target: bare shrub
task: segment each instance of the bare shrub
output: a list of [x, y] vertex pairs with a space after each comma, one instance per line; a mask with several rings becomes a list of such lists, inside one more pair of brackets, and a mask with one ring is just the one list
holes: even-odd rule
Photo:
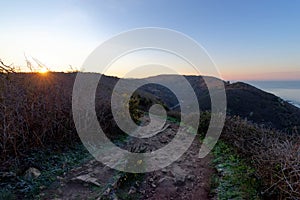
[[29, 150], [33, 148], [44, 147], [50, 143], [54, 145], [59, 144], [64, 141], [72, 142], [74, 138], [72, 132], [74, 132], [74, 126], [72, 121], [71, 102], [71, 97], [72, 85], [67, 82], [64, 85], [59, 82], [57, 74], [49, 73], [46, 78], [36, 73], [28, 74], [13, 73], [15, 74], [9, 74], [7, 79], [2, 79], [3, 82], [1, 90], [1, 111], [0, 118], [1, 122], [0, 127], [0, 140], [1, 160], [5, 161], [11, 158], [16, 158], [23, 155]]
[[270, 129], [264, 128], [241, 119], [238, 117], [232, 117], [227, 120], [222, 136], [222, 139], [231, 144], [242, 154], [248, 159], [257, 171], [257, 176], [260, 177], [265, 185], [262, 191], [262, 195], [268, 198], [287, 199], [300, 199], [300, 136], [296, 134], [287, 134]]
[[[73, 120], [72, 111], [72, 91], [76, 73], [64, 73], [48, 72], [47, 74], [33, 73], [15, 73], [16, 69], [12, 66], [5, 65], [1, 60], [0, 65], [0, 152], [1, 170], [7, 170], [12, 163], [18, 163], [21, 158], [25, 158], [31, 150], [42, 150], [46, 148], [57, 149], [61, 149], [79, 142], [79, 138], [77, 134]], [[109, 106], [104, 102], [99, 110], [99, 122], [107, 121], [108, 116], [106, 109]], [[112, 124], [102, 123], [105, 129], [111, 128]]]

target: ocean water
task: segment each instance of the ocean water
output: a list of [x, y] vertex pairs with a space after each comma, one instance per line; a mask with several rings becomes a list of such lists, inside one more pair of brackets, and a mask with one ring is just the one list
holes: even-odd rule
[[300, 81], [244, 81], [258, 88], [268, 92], [276, 95], [296, 106], [300, 108]]

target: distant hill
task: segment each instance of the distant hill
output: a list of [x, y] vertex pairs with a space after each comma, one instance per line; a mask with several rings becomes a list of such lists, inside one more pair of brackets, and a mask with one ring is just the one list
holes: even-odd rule
[[[272, 94], [266, 92], [248, 84], [242, 82], [232, 83], [224, 82], [227, 99], [227, 114], [232, 115], [237, 115], [259, 124], [263, 124], [268, 127], [269, 126], [281, 130], [287, 131], [300, 130], [300, 109], [278, 97]], [[208, 90], [203, 78], [199, 76], [186, 76], [186, 78], [194, 89], [198, 99], [200, 108], [202, 110], [210, 110], [211, 102]], [[171, 91], [163, 87], [157, 85], [153, 86], [144, 87], [143, 90], [156, 96], [166, 104], [170, 109], [178, 104], [178, 102]], [[181, 84], [176, 75], [161, 75], [154, 77], [148, 78], [149, 81], [158, 80], [164, 82], [168, 82], [172, 84]], [[211, 81], [219, 81], [221, 80], [211, 77], [205, 77]]]
[[[294, 106], [280, 98], [272, 94], [266, 92], [248, 84], [240, 82], [230, 84], [230, 83], [223, 81], [226, 91], [227, 101], [227, 115], [237, 115], [259, 124], [263, 124], [277, 129], [289, 132], [296, 130], [300, 130], [300, 109]], [[47, 80], [43, 81], [46, 77], [41, 77], [37, 74], [29, 73], [16, 73], [12, 79], [19, 77], [18, 81], [24, 79], [23, 83], [25, 89], [29, 85], [42, 83], [51, 84], [46, 87], [59, 87], [60, 84], [67, 92], [63, 92], [70, 98], [72, 87], [77, 73], [53, 73], [49, 74]], [[179, 110], [177, 97], [168, 89], [156, 84], [148, 84], [138, 89], [135, 95], [140, 95], [140, 97], [145, 97], [142, 103], [146, 104], [146, 102], [161, 102], [167, 107], [175, 110]], [[210, 110], [211, 102], [208, 90], [203, 78], [200, 76], [185, 76], [185, 77], [193, 88], [197, 96], [201, 111]], [[102, 76], [97, 92], [96, 97], [99, 100], [97, 106], [101, 107], [104, 101], [110, 104], [110, 98], [116, 84], [120, 79], [116, 77]], [[159, 81], [174, 85], [180, 86], [181, 83], [177, 75], [160, 75], [158, 76], [151, 77], [144, 79], [147, 81]], [[144, 80], [140, 79], [128, 79], [123, 87], [126, 92], [126, 84], [131, 84]], [[213, 77], [206, 77], [210, 82], [218, 81], [222, 81]], [[186, 95], [186, 91], [182, 90], [182, 95]], [[144, 105], [144, 107], [149, 107], [149, 105]]]
[[229, 114], [235, 115], [239, 115], [247, 118], [255, 122], [269, 124], [273, 127], [280, 129], [285, 129], [290, 131], [294, 126], [300, 127], [300, 109], [278, 97], [274, 95], [261, 90], [254, 87], [248, 84], [240, 82], [227, 85], [226, 91], [228, 102]]

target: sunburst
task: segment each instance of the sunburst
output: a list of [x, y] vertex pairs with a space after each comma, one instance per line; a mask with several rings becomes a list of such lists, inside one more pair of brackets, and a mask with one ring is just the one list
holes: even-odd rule
[[50, 71], [46, 68], [42, 68], [37, 72], [43, 75], [45, 75]]

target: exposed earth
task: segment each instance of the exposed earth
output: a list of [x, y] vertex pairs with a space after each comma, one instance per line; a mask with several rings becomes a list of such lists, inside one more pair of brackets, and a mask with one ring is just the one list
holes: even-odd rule
[[[211, 159], [211, 155], [203, 159], [198, 158], [198, 154], [201, 144], [197, 135], [190, 148], [175, 162], [163, 169], [145, 174], [131, 174], [122, 172], [112, 169], [93, 159], [82, 165], [73, 169], [62, 177], [57, 177], [57, 181], [48, 188], [43, 190], [39, 195], [41, 199], [115, 199], [190, 199], [188, 200], [211, 199], [210, 194], [210, 178], [214, 171], [210, 165]], [[176, 124], [170, 124], [157, 133], [157, 137], [152, 137], [144, 145], [147, 151], [151, 151], [151, 149], [159, 147], [163, 144], [168, 143], [176, 133]], [[131, 148], [139, 148], [141, 144], [133, 140], [129, 140], [127, 145], [131, 146]]]

